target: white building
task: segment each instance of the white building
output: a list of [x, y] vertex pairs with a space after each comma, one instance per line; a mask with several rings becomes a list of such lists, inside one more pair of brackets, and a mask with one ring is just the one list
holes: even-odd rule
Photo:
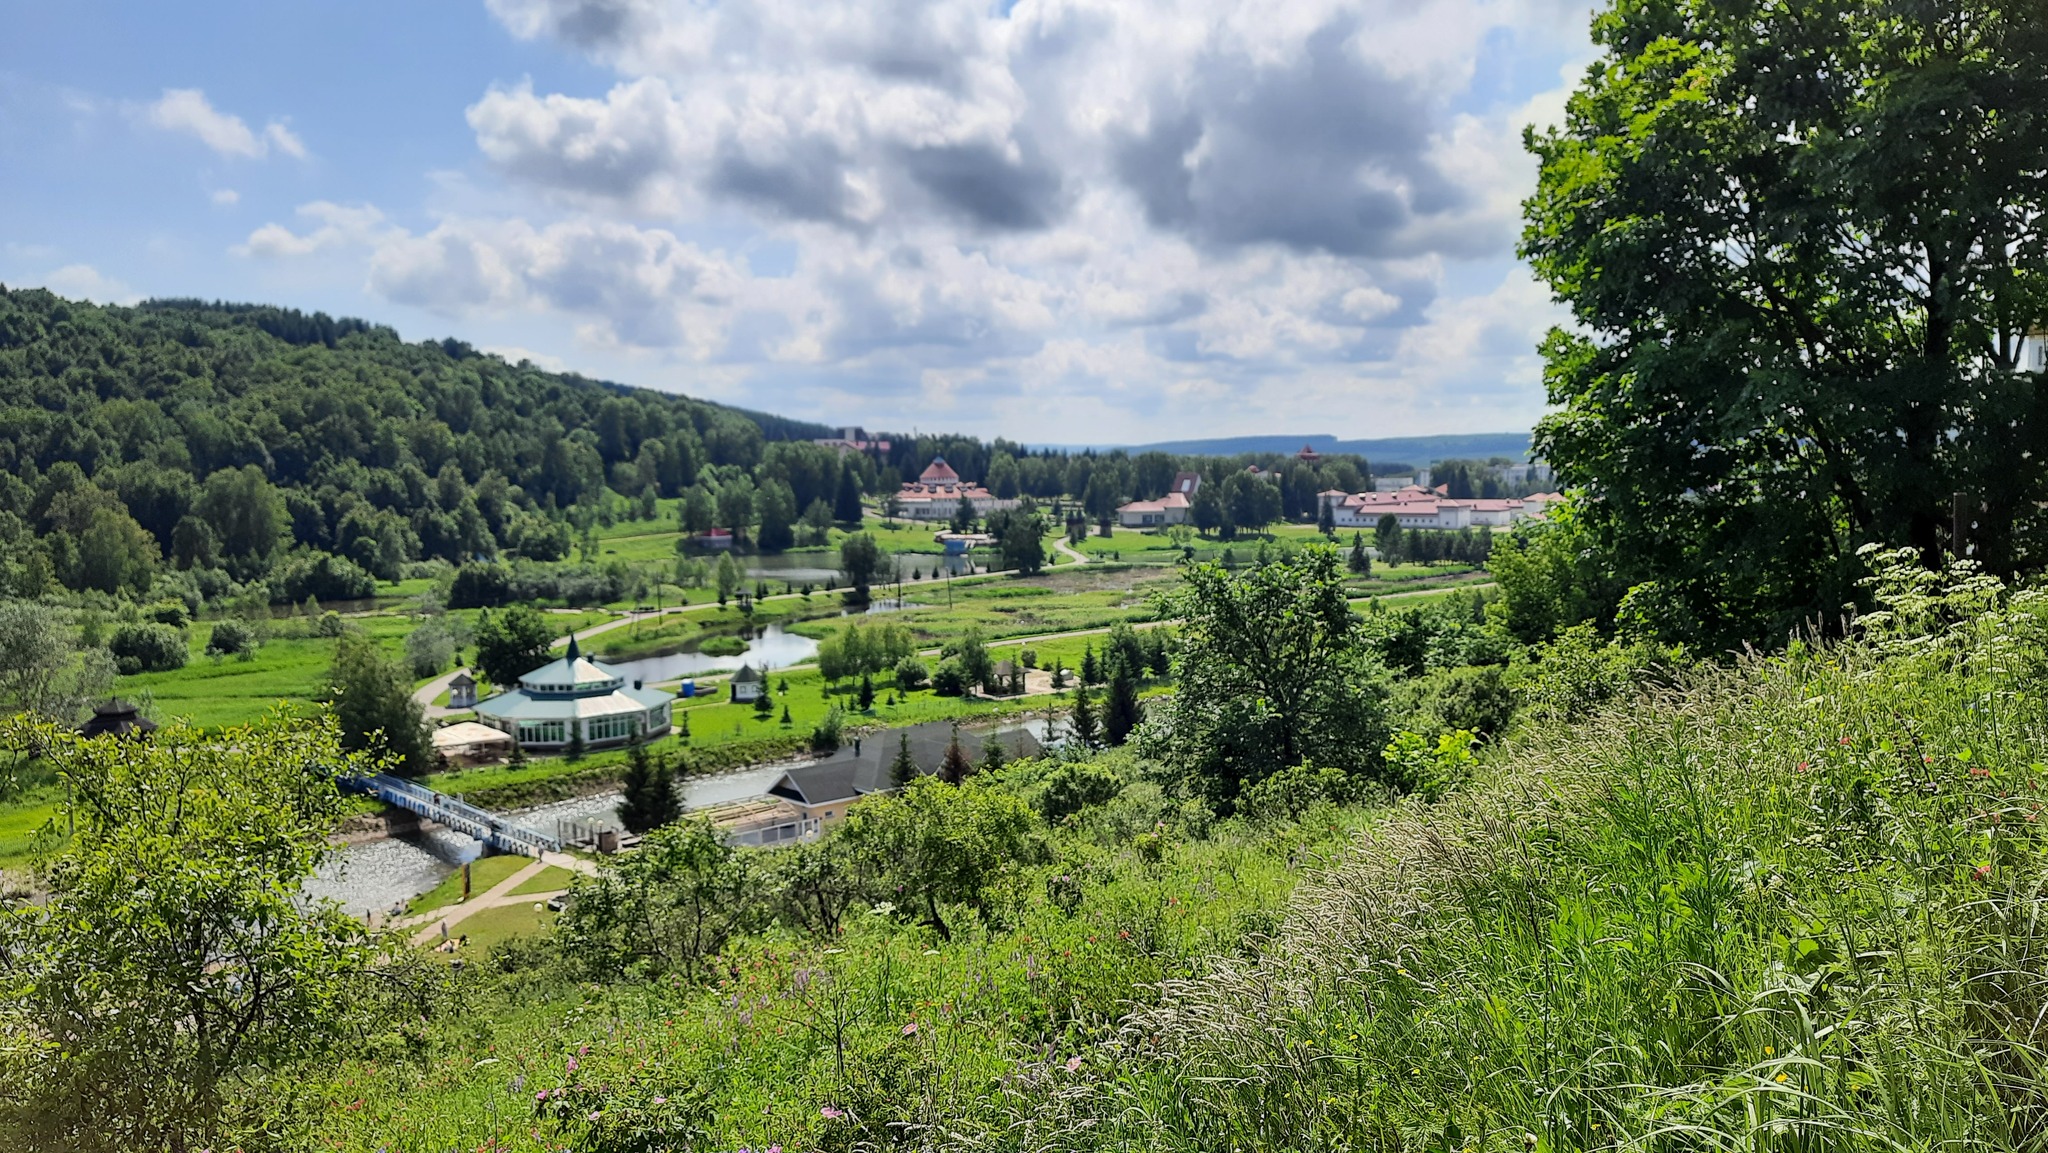
[[1520, 500], [1453, 500], [1439, 492], [1411, 485], [1394, 492], [1346, 493], [1332, 489], [1317, 495], [1330, 509], [1333, 526], [1340, 529], [1375, 529], [1383, 517], [1392, 515], [1399, 526], [1405, 529], [1454, 530], [1478, 526], [1507, 527], [1522, 519], [1541, 516], [1547, 502], [1561, 499], [1554, 494], [1540, 494]]
[[1158, 500], [1133, 501], [1118, 507], [1117, 512], [1120, 526], [1130, 528], [1146, 528], [1190, 523], [1192, 500], [1201, 485], [1200, 473], [1185, 471], [1177, 474], [1170, 491]]
[[519, 678], [518, 687], [478, 702], [475, 711], [480, 721], [512, 736], [526, 749], [557, 749], [566, 747], [579, 732], [584, 746], [594, 748], [625, 744], [637, 734], [650, 739], [666, 733], [670, 727], [672, 696], [667, 692], [646, 688], [637, 681], [628, 689], [623, 678], [582, 657], [573, 635], [566, 655]]
[[896, 515], [912, 520], [935, 521], [951, 521], [964, 498], [979, 519], [994, 511], [1018, 507], [1018, 500], [997, 498], [985, 487], [963, 482], [955, 470], [940, 457], [935, 457], [916, 482], [905, 482], [892, 499]]

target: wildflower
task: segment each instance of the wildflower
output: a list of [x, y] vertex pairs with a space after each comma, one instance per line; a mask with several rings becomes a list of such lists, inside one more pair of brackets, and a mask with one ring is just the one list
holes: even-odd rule
[[536, 1102], [545, 1101], [549, 1095], [547, 1090], [541, 1090], [536, 1093]]
[[1802, 761], [1796, 766], [1795, 771], [1801, 773], [1807, 772], [1810, 766], [1810, 762]]
[[820, 1112], [822, 1117], [827, 1120], [836, 1120], [844, 1118], [846, 1115], [845, 1111], [836, 1107], [829, 1105], [821, 1107]]
[[1984, 880], [1989, 879], [1992, 871], [1991, 865], [1987, 864], [1977, 865], [1973, 872], [1974, 877], [1979, 880]]
[[668, 1102], [666, 1096], [657, 1096], [651, 1099], [650, 1104], [657, 1106], [664, 1105]]
[[1846, 735], [1838, 738], [1838, 745], [1847, 746], [1852, 743], [1852, 738]]
[[907, 1037], [914, 1036], [918, 1030], [918, 1025], [913, 1021], [904, 1025], [901, 1031], [901, 1035]]
[[1065, 1064], [1067, 1071], [1071, 1073], [1078, 1072], [1083, 1062], [1083, 1058], [1077, 1054], [1069, 1058]]
[[574, 1073], [579, 1065], [576, 1057], [572, 1056], [566, 1061], [565, 1073]]
[[1780, 1071], [1775, 1077], [1774, 1080], [1778, 1083], [1785, 1083], [1788, 1079], [1788, 1075]]

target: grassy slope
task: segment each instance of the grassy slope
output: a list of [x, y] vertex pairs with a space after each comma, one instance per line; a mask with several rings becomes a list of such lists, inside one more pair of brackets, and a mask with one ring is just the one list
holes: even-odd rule
[[[494, 1138], [510, 1151], [559, 1147], [534, 1138], [532, 1093], [562, 1081], [566, 1057], [577, 1053], [591, 1081], [603, 1080], [645, 1105], [656, 1095], [711, 1094], [717, 1118], [709, 1148], [845, 1148], [857, 1130], [820, 1114], [824, 1104], [851, 1110], [878, 1136], [891, 1121], [932, 1120], [985, 1107], [992, 1078], [1024, 1069], [1033, 1081], [1078, 1080], [1065, 1064], [1077, 1055], [1088, 1061], [1132, 996], [1147, 998], [1163, 979], [1193, 975], [1200, 960], [1265, 929], [1300, 874], [1290, 865], [1328, 849], [1366, 818], [1355, 813], [1334, 823], [1267, 833], [1233, 828], [1205, 841], [1170, 837], [1161, 860], [1151, 864], [1131, 847], [1135, 827], [1067, 841], [1057, 862], [1025, 867], [1006, 899], [1002, 925], [962, 922], [951, 944], [885, 917], [863, 916], [832, 942], [766, 936], [732, 951], [732, 976], [713, 987], [592, 987], [480, 1006], [447, 1057], [420, 1065], [398, 1060], [352, 1060], [320, 1090], [334, 1101], [328, 1147], [342, 1150], [470, 1148]], [[845, 990], [850, 1066], [860, 1070], [857, 1087], [838, 1082], [833, 1045], [806, 1025], [830, 1019], [835, 988]], [[1078, 877], [1084, 903], [1068, 914], [1048, 899], [1048, 880]]]
[[[614, 1090], [606, 1108], [643, 1108], [656, 1095], [708, 1092], [715, 1112], [712, 1147], [842, 1148], [887, 1138], [891, 1124], [942, 1125], [954, 1142], [1032, 1149], [1995, 1149], [2023, 1147], [2041, 1119], [2047, 847], [2039, 826], [2048, 718], [2031, 685], [2039, 642], [1960, 666], [1846, 650], [1746, 664], [1619, 707], [1576, 727], [1549, 725], [1493, 756], [1480, 780], [1433, 806], [1410, 800], [1383, 816], [1329, 812], [1283, 834], [1223, 824], [1209, 840], [1170, 836], [1163, 862], [1148, 865], [1122, 836], [1061, 836], [1056, 864], [1026, 868], [1000, 919], [942, 947], [917, 929], [866, 917], [832, 947], [776, 936], [744, 944], [717, 986], [616, 987], [506, 1005], [442, 1061], [353, 1063], [328, 1091], [337, 1105], [339, 1149], [426, 1148], [498, 1138], [514, 1149], [538, 1148], [510, 1077], [557, 1085], [572, 1052]], [[844, 1079], [817, 1024], [834, 987], [849, 991], [851, 1058]], [[1048, 902], [1047, 881], [1079, 877], [1085, 897], [1071, 916]], [[1351, 831], [1357, 839], [1326, 869], [1314, 848]]]

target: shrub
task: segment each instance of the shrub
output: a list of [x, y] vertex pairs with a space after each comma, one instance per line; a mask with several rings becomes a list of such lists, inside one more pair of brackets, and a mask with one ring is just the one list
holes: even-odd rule
[[314, 634], [326, 638], [336, 638], [342, 636], [347, 630], [346, 623], [337, 612], [330, 610], [321, 614], [314, 623]]
[[1122, 782], [1113, 771], [1093, 762], [1068, 762], [1061, 765], [1047, 780], [1038, 800], [1038, 807], [1047, 824], [1056, 825], [1072, 814], [1107, 803], [1119, 795], [1123, 787]]
[[206, 647], [208, 655], [240, 655], [254, 652], [258, 642], [255, 629], [247, 623], [233, 619], [225, 619], [214, 623]]
[[958, 659], [949, 657], [941, 661], [931, 676], [931, 684], [934, 692], [942, 696], [961, 696], [967, 693], [969, 685], [968, 678]]
[[699, 651], [706, 655], [724, 657], [737, 656], [747, 651], [748, 643], [739, 637], [730, 635], [719, 635], [704, 639], [699, 646]]
[[1358, 790], [1354, 781], [1342, 770], [1303, 763], [1275, 774], [1242, 790], [1238, 803], [1239, 810], [1254, 820], [1268, 822], [1296, 821], [1317, 804], [1346, 804], [1356, 799]]
[[908, 693], [923, 687], [929, 679], [929, 673], [923, 661], [913, 655], [902, 659], [895, 667], [894, 673], [896, 685], [900, 692]]
[[147, 621], [165, 625], [178, 629], [185, 629], [190, 623], [190, 613], [185, 603], [175, 599], [164, 599], [151, 604], [142, 610], [142, 618]]
[[150, 622], [123, 624], [115, 630], [107, 646], [115, 658], [118, 670], [124, 675], [173, 670], [181, 667], [187, 662], [188, 648], [184, 634], [171, 626]]
[[479, 562], [464, 564], [457, 572], [449, 588], [448, 607], [455, 609], [499, 607], [510, 602], [512, 596], [510, 571], [502, 565]]

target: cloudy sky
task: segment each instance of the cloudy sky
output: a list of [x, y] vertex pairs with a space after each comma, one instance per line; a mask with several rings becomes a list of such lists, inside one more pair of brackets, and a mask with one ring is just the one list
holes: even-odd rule
[[1526, 428], [1542, 408], [1534, 341], [1559, 313], [1513, 259], [1519, 200], [1534, 182], [1520, 129], [1552, 119], [1589, 55], [1586, 4], [1564, 0], [585, 0], [212, 0], [204, 5], [69, 0], [8, 6], [0, 65], [0, 281], [122, 303], [155, 294], [257, 300], [382, 320], [412, 339], [454, 335], [518, 359], [834, 423], [970, 432], [1042, 443], [1105, 443], [1266, 432], [1375, 436]]

